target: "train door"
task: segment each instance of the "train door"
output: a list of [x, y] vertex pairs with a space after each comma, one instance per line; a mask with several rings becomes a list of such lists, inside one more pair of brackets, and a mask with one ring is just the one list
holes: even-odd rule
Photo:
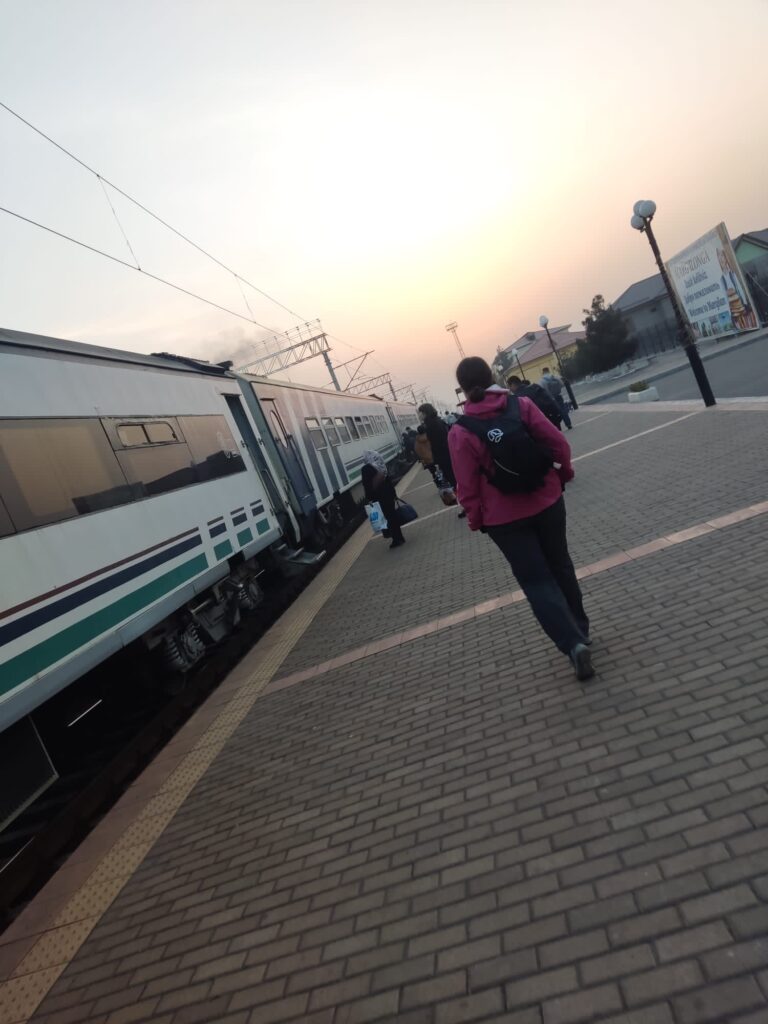
[[310, 515], [317, 508], [317, 501], [311, 481], [305, 470], [301, 457], [292, 434], [287, 429], [275, 400], [271, 398], [261, 397], [259, 399], [270, 431], [277, 445], [277, 451], [304, 516]]
[[283, 511], [283, 502], [263, 454], [258, 440], [247, 415], [238, 396], [226, 394], [224, 396], [241, 438], [261, 479], [274, 512], [280, 518]]
[[401, 439], [401, 431], [398, 424], [398, 419], [394, 410], [387, 404], [386, 410], [396, 438], [400, 443]]

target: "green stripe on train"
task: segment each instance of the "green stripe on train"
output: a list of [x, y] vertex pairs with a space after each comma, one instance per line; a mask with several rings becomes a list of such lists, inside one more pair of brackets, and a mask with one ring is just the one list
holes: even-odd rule
[[232, 554], [233, 550], [232, 544], [228, 539], [214, 546], [214, 553], [217, 560], [221, 560], [226, 557]]
[[90, 641], [120, 624], [126, 619], [169, 593], [190, 579], [198, 575], [208, 567], [207, 556], [201, 554], [72, 625], [0, 666], [0, 694], [8, 692], [28, 679], [71, 654]]
[[243, 546], [253, 540], [253, 536], [252, 531], [248, 528], [247, 528], [237, 533], [237, 539], [239, 544]]
[[267, 519], [261, 519], [256, 524], [257, 533], [260, 535], [266, 532], [270, 529], [269, 523]]

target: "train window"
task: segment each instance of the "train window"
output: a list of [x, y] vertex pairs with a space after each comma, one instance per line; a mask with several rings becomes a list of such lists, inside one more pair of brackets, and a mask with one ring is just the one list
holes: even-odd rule
[[6, 509], [17, 530], [31, 529], [130, 501], [134, 496], [120, 468], [101, 424], [97, 419], [50, 419], [46, 420], [0, 420], [0, 489]]
[[133, 448], [155, 444], [170, 444], [183, 442], [183, 438], [178, 432], [175, 419], [144, 421], [135, 420], [131, 421], [122, 421], [106, 418], [101, 421], [115, 451], [125, 448]]
[[144, 424], [144, 428], [150, 443], [174, 443], [180, 441], [169, 422], [158, 421]]
[[307, 418], [305, 420], [314, 448], [319, 451], [327, 449], [327, 443], [319, 422], [316, 418]]
[[350, 433], [343, 417], [335, 417], [335, 420], [334, 420], [339, 437], [342, 444], [350, 442]]
[[197, 480], [201, 482], [222, 477], [246, 470], [244, 461], [224, 416], [213, 415], [179, 417], [179, 422], [185, 437], [194, 465]]
[[186, 444], [173, 444], [171, 445], [145, 446], [118, 451], [116, 455], [128, 481], [135, 489], [138, 498], [154, 496], [197, 483], [198, 479], [189, 449]]
[[127, 447], [145, 445], [149, 442], [142, 424], [120, 424], [117, 428], [117, 433], [120, 443]]
[[357, 432], [357, 437], [363, 438], [367, 436], [367, 432], [364, 425], [362, 416], [354, 417], [354, 422]]
[[336, 446], [340, 444], [339, 434], [334, 425], [332, 417], [322, 417], [322, 424], [325, 429], [326, 436], [331, 445]]
[[350, 416], [346, 416], [346, 423], [349, 430], [350, 435], [351, 439], [358, 439], [360, 435], [355, 420]]
[[366, 436], [372, 436], [374, 432], [369, 417], [365, 415], [362, 419], [363, 426]]
[[0, 537], [9, 535], [15, 532], [15, 528], [2, 500], [0, 498]]

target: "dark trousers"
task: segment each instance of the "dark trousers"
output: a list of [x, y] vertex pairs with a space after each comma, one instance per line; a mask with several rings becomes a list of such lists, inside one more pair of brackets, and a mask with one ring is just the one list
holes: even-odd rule
[[561, 396], [556, 399], [558, 405], [561, 417], [567, 428], [572, 430], [572, 425], [567, 404]]
[[455, 490], [457, 486], [457, 483], [452, 464], [450, 460], [445, 460], [438, 465], [446, 482]]
[[486, 527], [486, 531], [505, 556], [539, 623], [561, 652], [567, 654], [589, 635], [589, 622], [583, 606], [581, 592], [567, 547], [565, 503], [561, 497], [556, 503], [534, 516], [502, 525]]
[[378, 498], [383, 514], [387, 521], [388, 531], [393, 541], [398, 541], [403, 539], [398, 512], [396, 506], [396, 500], [393, 488], [390, 493], [384, 493]]

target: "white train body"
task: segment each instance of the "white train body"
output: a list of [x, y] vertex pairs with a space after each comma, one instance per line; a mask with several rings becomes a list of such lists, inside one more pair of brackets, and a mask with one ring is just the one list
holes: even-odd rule
[[[81, 354], [30, 346], [2, 354], [2, 404], [0, 408], [0, 615], [0, 726], [10, 724], [125, 644], [145, 634], [177, 608], [229, 574], [228, 558], [237, 551], [247, 560], [280, 536], [277, 520], [255, 466], [245, 451], [229, 407], [241, 400], [237, 381], [224, 375], [207, 374], [155, 360], [152, 366], [104, 352]], [[219, 447], [221, 464], [208, 480], [201, 456], [211, 438]], [[130, 444], [147, 436], [147, 424], [153, 437], [169, 438], [169, 442]], [[112, 506], [77, 514], [75, 503]], [[193, 449], [198, 457], [196, 471], [188, 467]]]
[[[140, 355], [0, 330], [0, 730], [17, 729], [3, 737], [10, 764], [4, 764], [0, 739], [0, 788], [16, 793], [0, 804], [0, 827], [45, 785], [10, 787], [5, 783], [35, 734], [30, 712], [134, 640], [161, 649], [169, 668], [185, 670], [200, 657], [207, 641], [219, 639], [259, 597], [260, 559], [288, 551], [285, 542], [316, 536], [355, 499], [365, 449], [375, 449], [389, 462], [399, 453], [401, 430], [416, 423], [415, 407], [238, 375], [191, 360]], [[29, 777], [46, 774], [38, 763]]]
[[388, 462], [400, 452], [402, 431], [408, 426], [415, 426], [418, 419], [413, 405], [315, 388], [241, 374], [241, 381], [247, 402], [251, 391], [256, 398], [264, 416], [267, 428], [277, 446], [277, 455], [296, 490], [311, 493], [317, 506], [321, 508], [351, 490], [360, 480], [364, 451], [375, 450]]

